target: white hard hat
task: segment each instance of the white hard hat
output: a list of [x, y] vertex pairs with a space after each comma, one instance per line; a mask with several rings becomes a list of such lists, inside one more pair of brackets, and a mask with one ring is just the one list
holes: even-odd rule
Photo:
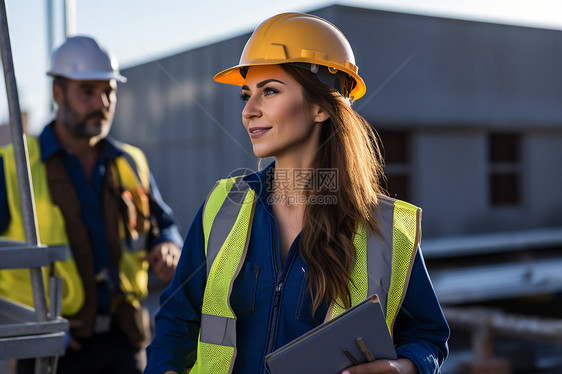
[[126, 82], [127, 79], [119, 73], [118, 63], [115, 57], [97, 42], [93, 38], [82, 36], [69, 37], [53, 54], [51, 61], [51, 67], [47, 74], [54, 77], [58, 76], [74, 80], [110, 80], [114, 79], [120, 82]]

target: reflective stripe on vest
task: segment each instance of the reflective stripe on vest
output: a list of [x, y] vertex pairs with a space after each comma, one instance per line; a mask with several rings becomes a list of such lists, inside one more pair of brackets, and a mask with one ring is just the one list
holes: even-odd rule
[[[54, 204], [51, 198], [48, 185], [45, 165], [41, 161], [39, 142], [35, 137], [28, 137], [27, 141], [31, 176], [37, 214], [39, 237], [41, 243], [48, 245], [68, 245], [68, 240], [65, 228], [65, 222], [59, 207]], [[4, 164], [6, 189], [11, 218], [9, 225], [1, 236], [14, 240], [25, 241], [14, 155], [11, 144], [0, 149]], [[63, 279], [62, 302], [62, 313], [65, 317], [74, 315], [84, 306], [85, 298], [81, 279], [69, 247], [67, 253], [67, 260], [54, 263], [55, 273]], [[120, 266], [121, 289], [126, 293], [138, 297], [146, 297], [148, 290], [148, 263], [140, 260], [145, 256], [145, 251], [131, 252], [123, 250]], [[0, 296], [28, 305], [33, 305], [30, 277], [28, 269], [5, 269], [0, 271]], [[128, 189], [133, 189], [140, 185], [148, 189], [149, 177], [147, 161], [140, 150], [129, 145], [120, 144], [134, 162], [137, 169], [135, 174], [130, 163], [118, 156], [116, 164], [124, 187]], [[44, 276], [48, 277], [48, 272], [44, 270]]]
[[246, 183], [239, 179], [232, 178], [218, 182], [205, 203], [203, 221], [203, 227], [205, 239], [205, 251], [207, 258], [207, 281], [204, 294], [202, 309], [200, 334], [197, 349], [197, 360], [190, 373], [231, 373], [236, 355], [236, 317], [230, 306], [229, 298], [234, 280], [242, 267], [247, 251], [255, 204], [255, 193]]
[[[233, 178], [217, 182], [206, 201], [203, 214], [203, 226], [207, 259], [207, 283], [202, 307], [201, 326], [196, 362], [190, 373], [231, 373], [236, 355], [236, 317], [230, 307], [229, 300], [233, 283], [244, 261], [250, 236], [254, 206], [255, 194], [246, 183]], [[383, 240], [376, 234], [367, 235], [365, 224], [360, 224], [354, 239], [356, 250], [356, 260], [351, 273], [350, 293], [352, 306], [362, 301], [368, 296], [377, 293], [386, 314], [387, 325], [391, 334], [394, 321], [404, 297], [420, 238], [419, 231], [421, 210], [410, 204], [379, 195], [379, 208], [375, 214]], [[326, 319], [331, 319], [343, 312], [343, 303], [339, 300], [330, 304]]]
[[[392, 336], [394, 322], [403, 300], [420, 240], [421, 209], [409, 203], [384, 196], [379, 196], [379, 208], [375, 213], [375, 215], [382, 238], [375, 234], [366, 237], [365, 224], [360, 224], [354, 240], [356, 251], [356, 261], [352, 270], [349, 288], [352, 306], [357, 304], [369, 296], [377, 294], [386, 317], [387, 326]], [[327, 315], [326, 320], [334, 318], [345, 310], [342, 303], [340, 299], [330, 305]]]

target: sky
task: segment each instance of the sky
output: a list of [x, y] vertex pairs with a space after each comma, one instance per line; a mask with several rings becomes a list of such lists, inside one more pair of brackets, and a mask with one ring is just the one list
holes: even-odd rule
[[[234, 1], [227, 0], [75, 0], [75, 25], [70, 27], [78, 35], [90, 35], [97, 39], [116, 55], [121, 67], [125, 68], [252, 31], [263, 20], [278, 13], [289, 11], [305, 12], [329, 5], [336, 4], [471, 20], [476, 20], [562, 30], [562, 0], [356, 0], [352, 1], [298, 0], [269, 1], [257, 0]], [[35, 134], [52, 118], [50, 100], [50, 79], [45, 73], [50, 65], [50, 54], [47, 39], [47, 0], [3, 0], [6, 4], [8, 23], [21, 110], [27, 112], [30, 133]], [[63, 42], [65, 36], [64, 17], [64, 0], [51, 0], [53, 12], [54, 47]], [[7, 97], [2, 75], [0, 82], [3, 88], [0, 92], [0, 124], [9, 121]]]

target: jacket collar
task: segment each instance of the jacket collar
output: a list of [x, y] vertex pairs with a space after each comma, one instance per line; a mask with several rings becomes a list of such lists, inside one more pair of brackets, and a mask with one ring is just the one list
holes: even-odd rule
[[[41, 153], [41, 161], [44, 162], [56, 154], [63, 152], [68, 152], [59, 142], [56, 137], [53, 130], [54, 124], [54, 120], [44, 128], [39, 138], [39, 141]], [[100, 148], [100, 158], [114, 158], [124, 153], [124, 151], [119, 142], [108, 136], [100, 141], [98, 145]]]
[[256, 194], [258, 200], [267, 200], [267, 198], [271, 192], [271, 178], [272, 178], [275, 166], [275, 161], [272, 161], [267, 167], [263, 169], [244, 176], [242, 179], [248, 184], [250, 188], [254, 190]]

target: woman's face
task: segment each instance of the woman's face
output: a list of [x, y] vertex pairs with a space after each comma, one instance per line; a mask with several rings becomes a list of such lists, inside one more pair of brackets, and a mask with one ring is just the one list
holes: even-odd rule
[[258, 157], [274, 157], [279, 161], [283, 158], [311, 161], [318, 146], [321, 125], [316, 123], [325, 121], [328, 117], [315, 105], [306, 103], [303, 96], [301, 85], [278, 65], [256, 66], [250, 67], [247, 73], [245, 83], [242, 88], [242, 99], [247, 102], [242, 113], [243, 122], [252, 142], [254, 154]]

